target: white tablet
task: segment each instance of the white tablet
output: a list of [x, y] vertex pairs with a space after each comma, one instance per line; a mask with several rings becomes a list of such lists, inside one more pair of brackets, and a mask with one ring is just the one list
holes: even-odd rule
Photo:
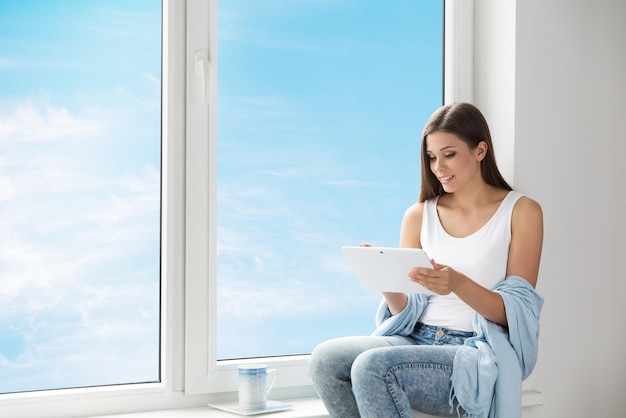
[[434, 293], [417, 283], [410, 280], [408, 273], [414, 267], [423, 267], [432, 269], [433, 267], [426, 252], [420, 249], [412, 248], [363, 247], [359, 246], [343, 246], [342, 250], [362, 286], [367, 289], [384, 292], [416, 293], [431, 294]]

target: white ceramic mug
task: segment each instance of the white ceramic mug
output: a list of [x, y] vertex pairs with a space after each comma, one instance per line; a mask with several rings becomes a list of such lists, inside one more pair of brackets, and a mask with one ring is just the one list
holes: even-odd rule
[[[239, 409], [247, 411], [256, 410], [262, 410], [266, 408], [267, 402], [267, 396], [276, 381], [277, 375], [277, 369], [267, 369], [266, 364], [248, 364], [246, 365], [239, 365], [238, 370]], [[268, 385], [268, 376], [272, 377]]]

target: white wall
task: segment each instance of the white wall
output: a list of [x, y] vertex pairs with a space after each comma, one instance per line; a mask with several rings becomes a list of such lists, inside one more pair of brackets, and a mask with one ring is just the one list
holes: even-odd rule
[[545, 240], [538, 288], [547, 300], [542, 311], [539, 362], [527, 384], [543, 392], [545, 405], [524, 411], [525, 418], [546, 417], [597, 418], [626, 416], [626, 353], [623, 322], [626, 318], [626, 202], [626, 134], [622, 126], [626, 120], [626, 2], [622, 0], [524, 0], [520, 1], [476, 0], [475, 103], [484, 110], [492, 126], [499, 161], [513, 157], [513, 186], [540, 202], [544, 210]]

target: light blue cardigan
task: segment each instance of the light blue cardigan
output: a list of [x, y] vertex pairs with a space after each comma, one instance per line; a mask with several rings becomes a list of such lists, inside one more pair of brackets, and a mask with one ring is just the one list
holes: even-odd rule
[[[473, 417], [482, 418], [510, 418], [521, 417], [521, 382], [532, 372], [537, 360], [539, 328], [539, 317], [544, 301], [543, 297], [524, 279], [518, 276], [508, 276], [496, 286], [495, 291], [501, 294], [505, 305], [508, 329], [496, 324], [476, 314], [473, 323], [476, 336], [467, 339], [455, 354], [450, 403], [456, 398], [461, 406]], [[390, 315], [385, 299], [381, 303], [376, 314], [376, 322], [377, 328], [372, 335], [410, 335], [428, 302], [428, 297], [420, 294], [408, 294], [408, 304], [401, 312], [394, 316]]]

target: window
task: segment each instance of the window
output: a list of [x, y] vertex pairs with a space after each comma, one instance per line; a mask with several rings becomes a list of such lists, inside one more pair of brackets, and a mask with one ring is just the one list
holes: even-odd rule
[[[231, 279], [229, 273], [235, 269], [224, 268], [220, 263], [219, 257], [232, 260], [234, 255], [238, 255], [236, 250], [229, 253], [233, 248], [233, 246], [225, 245], [234, 242], [239, 245], [239, 238], [232, 241], [227, 241], [239, 236], [238, 234], [231, 234], [231, 230], [230, 226], [234, 225], [238, 222], [243, 225], [243, 229], [247, 229], [247, 236], [243, 238], [246, 243], [250, 243], [249, 238], [258, 231], [262, 229], [262, 225], [255, 224], [254, 218], [246, 218], [249, 213], [250, 206], [254, 206], [254, 203], [249, 202], [244, 199], [240, 200], [228, 200], [234, 197], [239, 192], [258, 192], [259, 188], [240, 188], [238, 184], [230, 183], [228, 168], [221, 169], [215, 167], [221, 167], [219, 162], [222, 155], [228, 158], [231, 152], [230, 156], [235, 163], [233, 171], [237, 169], [246, 169], [245, 164], [253, 166], [251, 172], [245, 172], [246, 178], [252, 182], [258, 182], [261, 177], [265, 177], [260, 181], [272, 182], [278, 180], [273, 177], [279, 177], [278, 174], [302, 174], [313, 165], [318, 168], [317, 174], [301, 177], [305, 184], [313, 188], [318, 187], [314, 192], [319, 192], [317, 196], [309, 196], [309, 201], [319, 203], [319, 206], [326, 208], [330, 211], [336, 210], [329, 196], [324, 194], [318, 186], [320, 182], [327, 182], [326, 186], [330, 186], [334, 180], [339, 180], [346, 179], [350, 180], [357, 177], [349, 177], [355, 173], [343, 172], [345, 177], [329, 176], [323, 175], [329, 171], [324, 171], [327, 167], [337, 165], [335, 159], [325, 160], [319, 157], [320, 155], [327, 156], [334, 158], [343, 151], [337, 149], [336, 144], [324, 142], [320, 149], [314, 149], [321, 139], [322, 143], [326, 138], [323, 138], [324, 134], [321, 128], [316, 132], [319, 136], [315, 136], [307, 130], [316, 122], [320, 123], [324, 120], [320, 115], [329, 108], [338, 104], [327, 101], [320, 100], [320, 95], [316, 96], [320, 91], [325, 93], [328, 98], [328, 93], [326, 89], [330, 90], [328, 86], [319, 85], [317, 90], [309, 96], [302, 102], [288, 102], [286, 106], [285, 102], [277, 101], [255, 100], [261, 98], [266, 98], [263, 94], [268, 94], [269, 88], [263, 93], [263, 89], [266, 85], [259, 87], [249, 80], [241, 82], [246, 91], [237, 90], [238, 87], [233, 75], [222, 75], [223, 68], [221, 62], [222, 56], [226, 60], [230, 59], [237, 64], [240, 69], [258, 71], [264, 74], [263, 66], [271, 66], [279, 71], [283, 70], [280, 66], [282, 61], [276, 56], [281, 52], [260, 48], [250, 54], [256, 59], [251, 61], [246, 61], [247, 57], [241, 54], [246, 45], [238, 45], [232, 40], [231, 36], [242, 36], [241, 32], [237, 32], [235, 26], [228, 26], [227, 29], [235, 31], [235, 35], [228, 33], [222, 34], [222, 39], [218, 34], [218, 19], [214, 10], [213, 13], [207, 13], [212, 19], [207, 28], [212, 28], [211, 33], [204, 34], [216, 44], [211, 45], [210, 51], [217, 51], [217, 43], [216, 38], [220, 38], [220, 45], [218, 63], [212, 62], [211, 83], [215, 82], [215, 78], [220, 79], [224, 76], [227, 80], [231, 78], [229, 87], [228, 82], [222, 86], [220, 83], [220, 88], [217, 94], [208, 105], [209, 121], [208, 127], [205, 128], [208, 132], [211, 128], [215, 130], [210, 133], [210, 137], [218, 140], [208, 145], [203, 145], [193, 152], [194, 157], [200, 154], [204, 154], [208, 155], [209, 164], [202, 165], [199, 161], [194, 171], [201, 174], [195, 177], [206, 179], [206, 184], [201, 185], [197, 184], [198, 188], [193, 190], [194, 199], [201, 199], [199, 196], [203, 190], [208, 190], [209, 194], [204, 200], [204, 204], [208, 207], [213, 203], [222, 207], [220, 219], [226, 227], [222, 230], [219, 222], [215, 224], [219, 227], [217, 228], [210, 228], [211, 223], [217, 222], [217, 218], [216, 212], [210, 211], [211, 216], [215, 216], [216, 218], [206, 218], [203, 214], [203, 210], [198, 210], [195, 215], [197, 221], [202, 223], [201, 230], [205, 230], [207, 234], [197, 235], [198, 240], [194, 240], [192, 245], [188, 239], [187, 248], [191, 248], [195, 256], [187, 258], [187, 270], [196, 272], [199, 277], [210, 277], [214, 279], [207, 281], [195, 280], [187, 283], [187, 301], [189, 308], [194, 311], [193, 321], [187, 321], [186, 344], [187, 351], [186, 356], [185, 383], [185, 391], [188, 393], [203, 393], [229, 389], [234, 390], [236, 387], [236, 375], [235, 370], [238, 363], [245, 362], [245, 357], [259, 355], [264, 356], [263, 361], [279, 369], [279, 378], [276, 385], [277, 388], [284, 388], [289, 395], [296, 396], [303, 393], [297, 388], [310, 388], [310, 382], [307, 375], [307, 351], [306, 347], [289, 353], [282, 352], [276, 353], [271, 353], [263, 348], [259, 350], [254, 349], [246, 353], [245, 350], [249, 350], [249, 346], [257, 345], [257, 341], [251, 344], [250, 339], [233, 340], [231, 347], [224, 349], [218, 346], [225, 334], [229, 331], [237, 337], [237, 331], [233, 332], [230, 328], [221, 327], [225, 331], [220, 331], [221, 320], [229, 321], [223, 311], [219, 313], [223, 316], [220, 318], [218, 314], [220, 303], [230, 303], [230, 299], [224, 299], [218, 291], [222, 291], [225, 294], [233, 297], [233, 292], [229, 295], [230, 289], [235, 289], [237, 295], [242, 295], [241, 288], [233, 287], [229, 289], [229, 283], [219, 283], [223, 278], [227, 281]], [[454, 49], [458, 45], [471, 46], [471, 38], [466, 31], [471, 30], [471, 25], [467, 25], [467, 16], [471, 16], [471, 10], [472, 6], [471, 2], [457, 3], [446, 3], [447, 6], [445, 11], [448, 27], [453, 27], [457, 29], [455, 35], [452, 39], [446, 38], [445, 42]], [[310, 76], [302, 80], [304, 88], [309, 94], [312, 90], [306, 83], [308, 78], [313, 78], [317, 76], [316, 72], [328, 72], [331, 70], [325, 67], [319, 62], [307, 61], [311, 56], [318, 57], [315, 53], [324, 52], [323, 44], [318, 44], [317, 47], [312, 49], [306, 57], [298, 52], [288, 51], [291, 55], [293, 61], [299, 61], [313, 65], [313, 68], [304, 66], [299, 67], [293, 62], [290, 63], [291, 67], [284, 73], [302, 71], [310, 71]], [[372, 137], [367, 137], [370, 133], [359, 124], [363, 119], [372, 117], [372, 115], [378, 115], [373, 110], [371, 114], [363, 113], [360, 120], [348, 121], [347, 125], [341, 127], [343, 136], [340, 140], [353, 141], [351, 144], [359, 152], [371, 145], [359, 140], [366, 137], [372, 141]], [[455, 99], [462, 96], [465, 100], [469, 99], [465, 85], [467, 78], [458, 76], [455, 71], [450, 71], [446, 79], [446, 92], [452, 88], [453, 94], [446, 93], [446, 100]], [[367, 240], [371, 239], [369, 235], [362, 238], [356, 233], [353, 235], [345, 234], [342, 236], [337, 236], [333, 242], [324, 243], [327, 248], [323, 249], [327, 255], [333, 252], [336, 261], [337, 260], [345, 265], [341, 255], [337, 255], [339, 251], [339, 247], [346, 241], [355, 242], [359, 242], [360, 239]], [[257, 143], [254, 140], [258, 138], [265, 138], [265, 141], [270, 141], [269, 148], [278, 144], [278, 149], [283, 150], [281, 141], [286, 142], [296, 143], [303, 148], [288, 149], [288, 154], [283, 154], [282, 157], [272, 157], [268, 160], [266, 154], [260, 154], [265, 148], [261, 146], [267, 142]], [[311, 13], [320, 11], [312, 9], [316, 6], [309, 5], [302, 10], [295, 8], [303, 14], [292, 20], [286, 20], [279, 23], [275, 20], [271, 22], [271, 19], [276, 19], [282, 15], [282, 9], [272, 2], [274, 7], [271, 12], [271, 17], [270, 21], [274, 27], [283, 24], [287, 26], [296, 24], [293, 22], [299, 22], [298, 17], [304, 20], [304, 16], [311, 18]], [[446, 55], [446, 69], [449, 62], [456, 69], [463, 72], [471, 70], [471, 53], [464, 52], [463, 54]], [[424, 107], [423, 121], [413, 120], [414, 126], [414, 135], [411, 136], [411, 141], [416, 139], [421, 131], [423, 123], [432, 111], [434, 106], [441, 104], [441, 91], [439, 86], [439, 95], [437, 101], [434, 105], [430, 104]], [[276, 201], [272, 199], [264, 201], [261, 199], [256, 202], [261, 202], [262, 208], [273, 213], [285, 213], [285, 207], [280, 206], [284, 201], [288, 204], [295, 203], [288, 199]], [[244, 254], [244, 256], [237, 265], [245, 271], [256, 273], [255, 264], [257, 261], [252, 254]], [[344, 100], [354, 99], [352, 103], [356, 105], [359, 100], [367, 100], [376, 101], [372, 97], [382, 98], [386, 99], [392, 95], [382, 97], [379, 89], [375, 93], [379, 95], [359, 96], [359, 90], [348, 93], [348, 98], [341, 98]], [[296, 32], [296, 36], [283, 36], [280, 47], [275, 49], [287, 49], [286, 47], [298, 42], [302, 43], [302, 34]], [[263, 26], [265, 32], [243, 35], [249, 39], [253, 38], [256, 46], [268, 40], [268, 36], [267, 27]], [[370, 63], [375, 60], [384, 61], [382, 54], [376, 54], [369, 60], [362, 60], [361, 66], [370, 69], [380, 69], [377, 62]], [[281, 118], [280, 123], [274, 120], [275, 112], [276, 108], [271, 108], [277, 103], [282, 105], [290, 111], [286, 118]], [[376, 172], [383, 176], [385, 175], [384, 170], [380, 167], [378, 160], [371, 158], [369, 163], [372, 168], [369, 173]], [[255, 19], [259, 19], [258, 12], [253, 9], [247, 11], [251, 15], [231, 15], [226, 18], [233, 19], [239, 18], [252, 19], [253, 14]], [[243, 142], [238, 142], [234, 131], [242, 127], [242, 136], [248, 136], [245, 140], [250, 140], [250, 147], [246, 148]], [[297, 117], [312, 110], [315, 117], [311, 120], [303, 119], [307, 126], [298, 125], [298, 121]], [[387, 245], [395, 245], [397, 238], [393, 232], [383, 236], [381, 240]], [[359, 80], [369, 80], [363, 75], [368, 75], [367, 70], [356, 69], [357, 79], [351, 79], [352, 83]], [[417, 195], [419, 186], [416, 184], [419, 176], [417, 173], [419, 170], [414, 161], [410, 162], [411, 166], [415, 167], [416, 173], [414, 179], [414, 183], [415, 191], [413, 200]], [[395, 195], [395, 199], [399, 196], [408, 200], [396, 207], [402, 207], [401, 212], [411, 201], [410, 193]], [[388, 218], [393, 218], [390, 222], [394, 224], [393, 228], [398, 228], [401, 213], [396, 212]], [[290, 136], [283, 138], [277, 138], [273, 135], [268, 135], [268, 133], [278, 133], [281, 129], [289, 131]], [[256, 284], [253, 276], [252, 280], [245, 282], [244, 286], [248, 286], [252, 290], [247, 295], [254, 295]], [[289, 222], [293, 222], [293, 218], [286, 218], [283, 216], [285, 223], [279, 227], [285, 230], [295, 225], [299, 226], [295, 222], [285, 227]], [[306, 238], [315, 237], [313, 232], [317, 232], [313, 227], [308, 230], [309, 234], [301, 234], [299, 238]], [[235, 210], [240, 215], [243, 213], [243, 216], [239, 216], [230, 224], [228, 218]], [[260, 124], [254, 119], [255, 113], [247, 113], [251, 109], [255, 111], [259, 119], [264, 119], [267, 124]], [[272, 91], [275, 95], [277, 91], [281, 92], [280, 88], [273, 84], [276, 80], [272, 79], [268, 81], [269, 85], [276, 88]], [[377, 177], [360, 174], [359, 179], [366, 179], [371, 182]], [[419, 144], [415, 143], [414, 153], [415, 159], [419, 158]], [[341, 181], [334, 183], [336, 194], [343, 193], [346, 189], [342, 191], [338, 191]], [[227, 351], [232, 347], [236, 347], [239, 352], [232, 356]], [[359, 48], [352, 48], [342, 52], [350, 54], [354, 54]], [[227, 49], [229, 41], [231, 42], [230, 47], [237, 49], [238, 55]], [[259, 22], [247, 20], [246, 24], [246, 28]], [[294, 247], [301, 246], [300, 248], [310, 248], [299, 242], [295, 242]], [[305, 282], [305, 293], [309, 294], [310, 284]], [[202, 48], [194, 44], [189, 50], [202, 50]], [[341, 68], [346, 79], [350, 73], [345, 68]], [[196, 84], [197, 88], [201, 88], [201, 84], [200, 78], [196, 77]], [[221, 112], [228, 112], [229, 109], [236, 109], [235, 113], [230, 115], [227, 113], [221, 114]], [[381, 142], [390, 140], [384, 136], [381, 138], [374, 138]], [[279, 293], [278, 299], [283, 302], [285, 293]], [[369, 307], [365, 315], [371, 318], [372, 312]], [[224, 125], [217, 128], [216, 120], [220, 120]], [[270, 287], [275, 284], [265, 281], [263, 285]], [[226, 4], [226, 11], [231, 3], [227, 2], [220, 2], [220, 5]], [[369, 204], [366, 196], [363, 200], [364, 203], [358, 207]], [[196, 11], [193, 16], [203, 15], [203, 11]], [[260, 240], [256, 242], [252, 242], [251, 246], [257, 245], [264, 242]], [[246, 309], [250, 306], [250, 299], [243, 298], [246, 300]], [[378, 223], [377, 219], [368, 219], [366, 222]], [[302, 190], [304, 186], [299, 190], [303, 193], [310, 193], [312, 190]], [[313, 271], [319, 271], [319, 265], [313, 265]], [[251, 311], [248, 317], [253, 317], [259, 314]], [[288, 237], [282, 230], [278, 237]], [[339, 63], [343, 63], [344, 57], [336, 58]], [[310, 348], [316, 343], [311, 340], [308, 343]], [[342, 74], [335, 75], [335, 80], [340, 79]], [[317, 279], [309, 275], [308, 280], [313, 281]], [[219, 274], [220, 270], [226, 275], [220, 278]], [[336, 117], [334, 121], [339, 120], [345, 122], [341, 117]], [[369, 90], [367, 84], [364, 88], [370, 92], [377, 89]], [[261, 109], [270, 111], [263, 113], [258, 112]], [[333, 116], [332, 111], [323, 116]], [[343, 158], [349, 158], [349, 153], [345, 153]], [[224, 203], [234, 202], [231, 207]], [[290, 268], [294, 269], [300, 266], [295, 266], [289, 265]], [[210, 338], [216, 335], [221, 335], [220, 338]], [[394, 119], [395, 116], [390, 119], [397, 123], [398, 119]], [[208, 146], [214, 148], [210, 150], [203, 148]], [[248, 361], [259, 361], [253, 357]], [[292, 82], [292, 78], [289, 78], [287, 85]], [[284, 285], [287, 281], [283, 282], [277, 281], [282, 284], [276, 286]], [[262, 248], [263, 253], [266, 253], [267, 248]], [[262, 221], [267, 222], [269, 215]], [[220, 241], [217, 237], [221, 237], [225, 241]], [[286, 324], [292, 318], [286, 318]], [[238, 359], [231, 359], [231, 357], [242, 357]], [[310, 305], [315, 306], [315, 299]], [[315, 321], [308, 321], [307, 326]], [[365, 321], [361, 317], [357, 321]], [[210, 196], [218, 197], [212, 200]], [[337, 50], [335, 45], [332, 52]], [[237, 106], [234, 105], [236, 100], [240, 100], [236, 104]], [[212, 61], [217, 57], [210, 57]], [[437, 83], [441, 84], [441, 77]], [[221, 135], [222, 136], [218, 136], [218, 128]], [[222, 202], [220, 198], [227, 198]], [[321, 293], [314, 293], [315, 297]], [[216, 87], [211, 84], [212, 90]], [[198, 206], [203, 203], [199, 200]], [[362, 225], [364, 222], [355, 222]], [[276, 327], [271, 329], [272, 334]], [[221, 201], [216, 204], [214, 200]], [[349, 94], [355, 94], [351, 98]], [[237, 160], [241, 165], [237, 166]], [[390, 193], [386, 197], [394, 195]], [[319, 242], [315, 244], [323, 246]], [[284, 354], [292, 354], [290, 357]], [[195, 216], [193, 213], [187, 215]], [[349, 219], [345, 222], [351, 223]], [[229, 323], [233, 325], [236, 321]], [[343, 7], [350, 7], [344, 4]], [[375, 103], [374, 108], [379, 104]], [[364, 303], [371, 303], [370, 300]], [[205, 48], [210, 48], [206, 44]], [[386, 55], [384, 59], [389, 59]], [[356, 231], [356, 226], [352, 231]], [[224, 106], [220, 107], [221, 102]], [[328, 30], [332, 32], [333, 28]], [[228, 94], [234, 94], [229, 97]], [[360, 195], [361, 198], [366, 195]], [[322, 316], [322, 319], [328, 320]], [[297, 320], [291, 323], [297, 323]], [[383, 76], [381, 79], [386, 80]], [[283, 195], [287, 196], [288, 192]], [[292, 213], [297, 211], [291, 210]], [[336, 67], [331, 65], [328, 67]], [[284, 76], [281, 80], [285, 80]], [[218, 170], [222, 170], [218, 174]], [[205, 256], [208, 252], [209, 256]], [[236, 140], [232, 141], [233, 137]], [[315, 175], [319, 176], [316, 179]], [[403, 187], [408, 187], [404, 184]], [[326, 188], [327, 191], [331, 188]], [[243, 205], [238, 204], [243, 202]], [[371, 151], [374, 153], [378, 151]], [[407, 3], [401, 3], [406, 5]], [[349, 122], [352, 122], [351, 126]], [[283, 157], [287, 155], [287, 158]], [[218, 333], [223, 332], [223, 334]]]
[[44, 2], [3, 2], [0, 6], [0, 163], [0, 298], [0, 393], [160, 381], [159, 307], [160, 303], [160, 155], [161, 2], [146, 0], [130, 3], [121, 0], [104, 3], [56, 1]]
[[[206, 280], [217, 277], [218, 231], [217, 202], [210, 197], [218, 195], [217, 170], [217, 143], [206, 138], [217, 138], [218, 102], [216, 93], [218, 77], [217, 45], [217, 1], [191, 0], [184, 2], [165, 0], [163, 4], [162, 121], [163, 144], [161, 166], [162, 180], [161, 255], [162, 291], [160, 303], [161, 332], [159, 377], [152, 383], [130, 384], [0, 395], [0, 415], [32, 417], [63, 416], [77, 416], [202, 405], [236, 388], [235, 366], [240, 360], [218, 360], [217, 280]], [[464, 74], [471, 70], [470, 54], [460, 49], [471, 45], [471, 32], [465, 24], [471, 21], [471, 0], [446, 0], [446, 21], [454, 22], [446, 27], [446, 69], [454, 62], [452, 74], [445, 73], [446, 99], [467, 97]], [[312, 394], [307, 374], [307, 355], [268, 357], [262, 360], [281, 370], [275, 393], [280, 396], [294, 396]], [[11, 63], [6, 56], [3, 47], [0, 59], [0, 71]], [[420, 121], [415, 121], [415, 131], [421, 130]], [[452, 40], [448, 35], [453, 29], [456, 34]], [[450, 49], [455, 49], [454, 55], [448, 56]], [[56, 95], [52, 103], [59, 105]]]
[[404, 210], [418, 198], [420, 170], [419, 152], [421, 129], [432, 111], [443, 103], [443, 2], [402, 1], [361, 3], [357, 2], [280, 2], [221, 0], [218, 5], [217, 196], [217, 359], [228, 359], [307, 354], [321, 341], [343, 335], [370, 334], [380, 295], [360, 288], [342, 255], [341, 246], [369, 242], [385, 246], [397, 246], [399, 226]]

